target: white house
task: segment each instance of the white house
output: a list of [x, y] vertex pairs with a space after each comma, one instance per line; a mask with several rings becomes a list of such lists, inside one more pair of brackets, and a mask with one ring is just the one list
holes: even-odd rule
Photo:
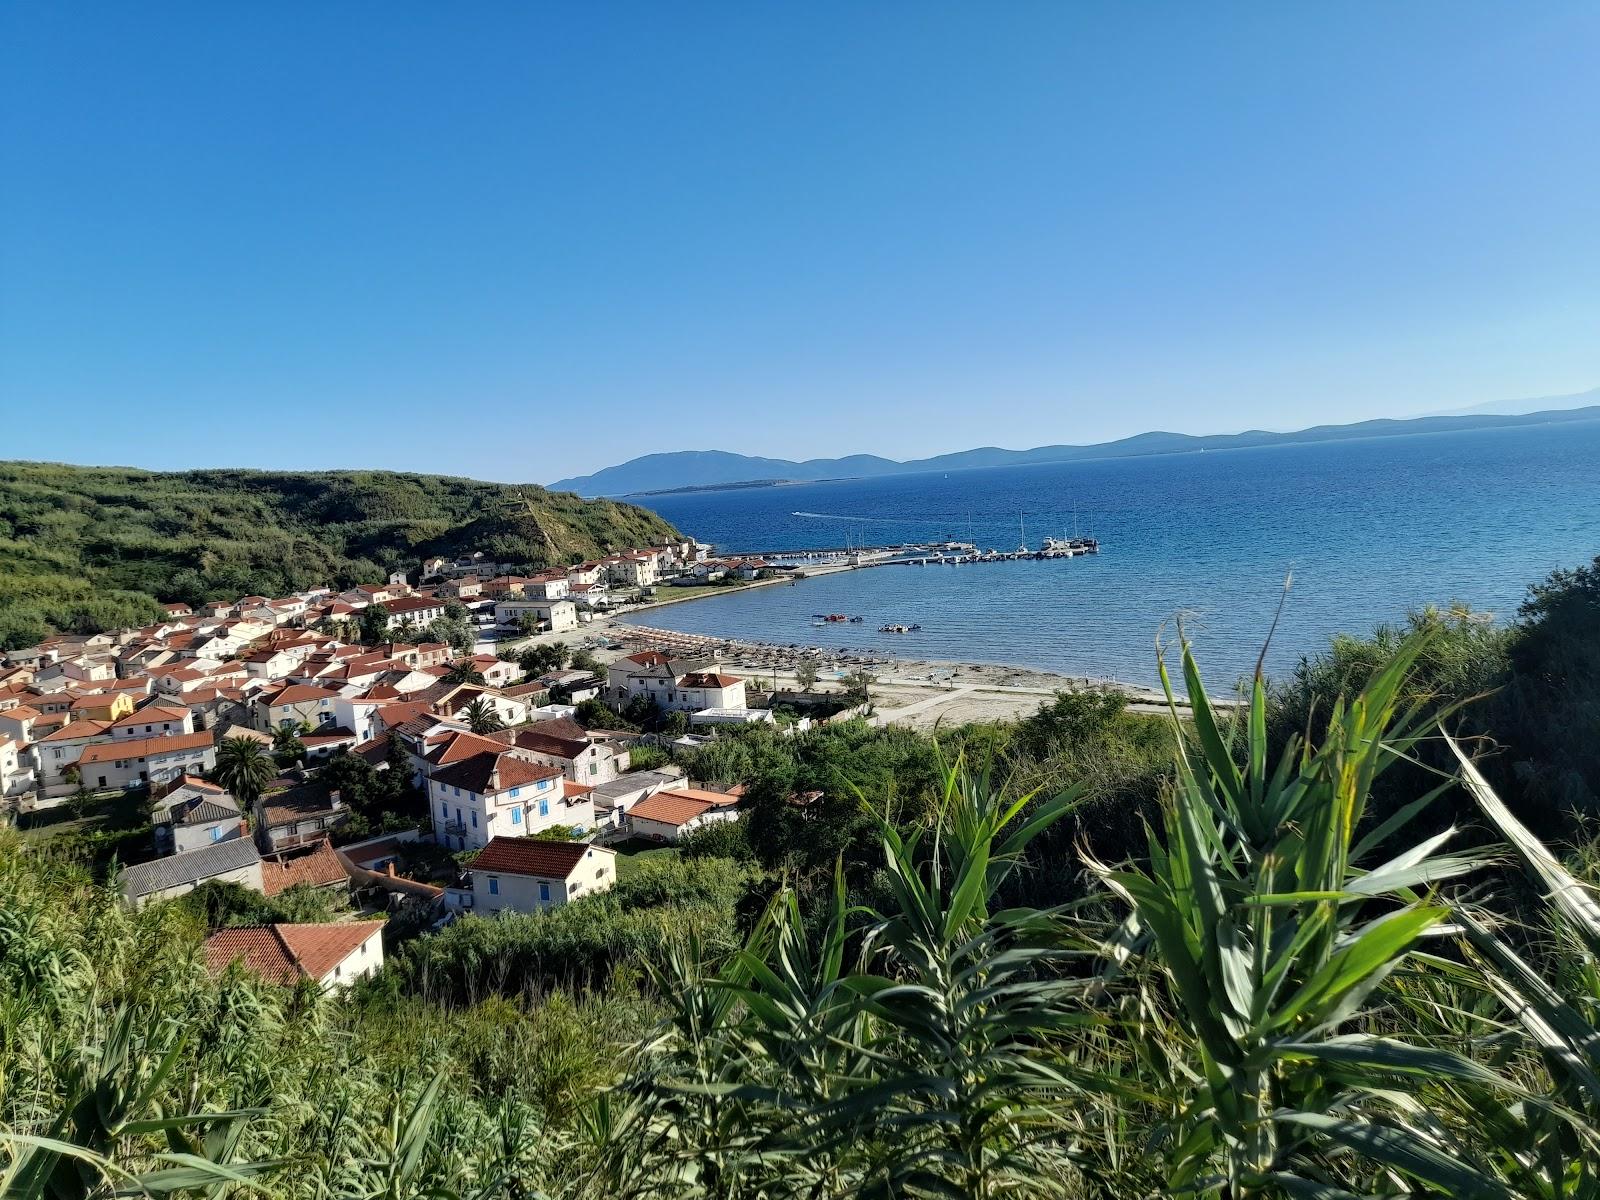
[[509, 750], [482, 750], [456, 762], [430, 769], [428, 787], [434, 835], [441, 846], [453, 850], [482, 848], [497, 834], [520, 835], [560, 826], [589, 828], [593, 826], [593, 802], [574, 803], [563, 794], [560, 769], [528, 761]]
[[577, 607], [570, 600], [506, 599], [496, 603], [494, 610], [496, 624], [511, 627], [519, 625], [523, 614], [530, 614], [542, 629], [556, 632], [577, 628]]
[[163, 737], [194, 732], [193, 714], [187, 706], [155, 704], [148, 705], [112, 722], [107, 732], [115, 739], [134, 740], [151, 737]]
[[626, 818], [636, 836], [667, 842], [675, 842], [685, 834], [710, 823], [737, 819], [738, 796], [689, 788], [658, 791], [634, 803]]
[[473, 883], [473, 910], [484, 917], [506, 911], [526, 913], [558, 906], [582, 897], [606, 891], [616, 884], [615, 851], [584, 842], [561, 842], [522, 837], [495, 836], [468, 868]]
[[199, 775], [215, 766], [214, 734], [210, 731], [188, 734], [104, 741], [86, 746], [78, 760], [78, 768], [84, 785], [94, 788], [126, 788], [168, 783], [185, 774]]
[[742, 678], [708, 669], [715, 664], [692, 660], [674, 660], [651, 650], [615, 660], [608, 668], [607, 693], [612, 703], [619, 708], [634, 698], [644, 696], [668, 711], [697, 712], [706, 709], [733, 709], [746, 707], [745, 682]]
[[248, 826], [236, 801], [224, 788], [198, 779], [185, 779], [180, 785], [157, 802], [153, 816], [156, 850], [162, 854], [181, 853], [248, 836]]
[[[534, 761], [558, 768], [567, 780], [591, 786], [608, 782], [620, 774], [617, 753], [610, 746], [560, 732], [544, 731], [535, 726], [515, 731], [513, 745]], [[564, 728], [568, 722], [560, 722]]]
[[377, 973], [383, 963], [382, 933], [383, 920], [309, 924], [281, 924], [220, 930], [203, 943], [209, 969], [221, 972], [237, 961], [269, 982], [291, 986], [309, 978], [325, 991], [342, 988]]
[[568, 596], [568, 580], [566, 574], [557, 572], [537, 575], [525, 580], [523, 584], [523, 598], [552, 601], [564, 599]]
[[388, 630], [393, 631], [408, 621], [420, 629], [445, 616], [445, 601], [430, 597], [415, 596], [396, 599], [385, 603], [389, 616]]

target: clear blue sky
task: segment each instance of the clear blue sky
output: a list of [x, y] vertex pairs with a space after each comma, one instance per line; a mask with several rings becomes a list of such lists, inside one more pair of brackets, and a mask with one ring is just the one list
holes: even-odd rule
[[655, 3], [9, 4], [0, 7], [0, 456], [148, 466], [390, 467], [542, 482], [657, 450], [714, 448], [797, 457], [864, 451], [906, 457], [978, 445], [1094, 441], [1154, 428], [1207, 432], [1406, 414], [1600, 385], [1600, 6], [1593, 3], [1207, 4]]

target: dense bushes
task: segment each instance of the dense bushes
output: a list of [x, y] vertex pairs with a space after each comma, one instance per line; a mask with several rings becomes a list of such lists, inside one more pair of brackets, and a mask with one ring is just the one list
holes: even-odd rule
[[489, 995], [537, 994], [555, 985], [584, 989], [604, 987], [618, 968], [637, 973], [652, 964], [662, 964], [672, 949], [694, 942], [704, 954], [721, 955], [737, 944], [737, 908], [754, 879], [751, 872], [724, 858], [646, 857], [620, 879], [613, 890], [565, 906], [533, 914], [504, 914], [491, 920], [467, 917], [437, 934], [407, 944], [396, 957], [392, 969], [410, 992], [456, 1003], [474, 1001]]
[[570, 494], [449, 477], [381, 472], [294, 473], [210, 470], [173, 473], [11, 462], [0, 464], [0, 647], [27, 646], [52, 631], [87, 632], [152, 623], [162, 615], [156, 600], [191, 602], [256, 594], [272, 597], [322, 584], [345, 586], [384, 579], [392, 569], [414, 569], [424, 555], [482, 550], [495, 560], [534, 565], [563, 562], [660, 541], [674, 533], [670, 525], [644, 509], [611, 501], [585, 502]]

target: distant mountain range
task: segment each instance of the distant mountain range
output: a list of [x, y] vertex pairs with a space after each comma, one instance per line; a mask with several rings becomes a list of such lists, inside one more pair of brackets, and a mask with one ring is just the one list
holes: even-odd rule
[[[1600, 389], [1575, 395], [1530, 401], [1499, 401], [1461, 414], [1428, 416], [1404, 420], [1380, 419], [1342, 425], [1324, 425], [1287, 433], [1259, 431], [1202, 436], [1154, 431], [1110, 442], [1087, 445], [1052, 445], [1017, 451], [990, 446], [904, 462], [866, 454], [798, 461], [750, 456], [722, 451], [680, 451], [646, 455], [586, 476], [563, 479], [549, 485], [552, 491], [572, 491], [584, 496], [612, 496], [664, 491], [917, 473], [976, 468], [1368, 438], [1394, 435], [1505, 427], [1600, 418]], [[1509, 414], [1492, 410], [1531, 404], [1541, 404], [1540, 410]]]

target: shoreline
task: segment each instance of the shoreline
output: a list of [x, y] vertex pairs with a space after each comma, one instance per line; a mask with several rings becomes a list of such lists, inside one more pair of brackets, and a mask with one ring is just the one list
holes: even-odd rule
[[[948, 660], [691, 633], [651, 626], [640, 620], [646, 609], [717, 597], [701, 594], [631, 606], [625, 611], [599, 615], [577, 628], [516, 643], [557, 642], [589, 648], [604, 665], [641, 650], [715, 659], [722, 670], [741, 677], [762, 689], [795, 686], [797, 665], [807, 661], [815, 666], [822, 691], [854, 670], [867, 669], [877, 677], [872, 687], [877, 723], [904, 725], [928, 731], [943, 725], [1016, 720], [1029, 715], [1061, 692], [1112, 691], [1126, 698], [1129, 712], [1166, 717], [1171, 712], [1160, 690], [1107, 677], [1076, 675], [1023, 665]], [[782, 578], [752, 582], [727, 593], [788, 582]], [[1217, 708], [1231, 708], [1240, 703], [1232, 697], [1212, 697]], [[1176, 697], [1180, 713], [1188, 709], [1187, 696]], [[828, 574], [857, 568], [842, 566], [828, 569]]]

